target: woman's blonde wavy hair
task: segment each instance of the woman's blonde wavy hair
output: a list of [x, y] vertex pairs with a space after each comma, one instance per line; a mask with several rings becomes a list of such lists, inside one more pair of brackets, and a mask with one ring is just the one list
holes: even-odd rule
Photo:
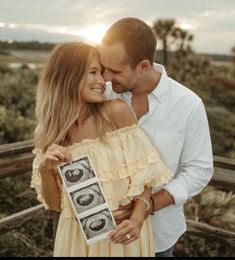
[[[76, 121], [77, 121], [80, 110], [80, 90], [84, 85], [90, 64], [93, 56], [98, 55], [96, 47], [80, 42], [74, 42], [72, 43], [66, 43], [58, 45], [54, 48], [40, 76], [36, 96], [36, 118], [40, 127], [40, 145], [43, 152], [52, 144], [57, 144], [65, 146], [71, 144], [71, 130]], [[89, 112], [96, 118], [97, 130], [100, 136], [110, 129], [111, 120], [107, 116], [102, 106], [102, 103], [88, 103]]]

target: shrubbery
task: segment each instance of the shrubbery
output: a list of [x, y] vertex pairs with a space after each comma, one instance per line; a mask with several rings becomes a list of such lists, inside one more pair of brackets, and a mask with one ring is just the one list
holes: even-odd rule
[[35, 126], [35, 119], [34, 115], [35, 103], [35, 94], [36, 86], [38, 78], [38, 71], [34, 71], [27, 69], [10, 69], [2, 66], [0, 69], [0, 144], [8, 143], [30, 139], [32, 139], [33, 135], [33, 129]]
[[[206, 59], [193, 54], [180, 57], [176, 57], [171, 54], [169, 64], [167, 68], [168, 75], [190, 88], [201, 97], [205, 105], [207, 111], [211, 134], [214, 154], [217, 155], [235, 158], [235, 78], [235, 66], [231, 64], [230, 66], [217, 66], [213, 65], [213, 60]], [[0, 65], [0, 144], [26, 140], [33, 138], [33, 130], [35, 126], [35, 119], [34, 115], [35, 103], [35, 93], [39, 72], [38, 70], [31, 70], [26, 67], [18, 69], [10, 69]], [[51, 256], [53, 248], [52, 227], [52, 218], [50, 214], [42, 214], [39, 219], [26, 223], [20, 228], [12, 231], [0, 236], [0, 256]], [[235, 201], [234, 196], [226, 194], [222, 196], [220, 191], [209, 187], [200, 194], [188, 202], [185, 208], [186, 215], [190, 218], [195, 219], [196, 214], [200, 221], [210, 223], [219, 227], [224, 227], [229, 229], [235, 231], [234, 214], [233, 210]], [[0, 183], [1, 217], [7, 216], [13, 213], [27, 208], [34, 205], [38, 204], [34, 191], [30, 189], [30, 174], [15, 177], [2, 179]], [[193, 237], [185, 234], [177, 244], [175, 254], [178, 256], [232, 256], [232, 252], [228, 250], [223, 252], [219, 244], [215, 243], [207, 244], [204, 239]], [[218, 202], [221, 197], [225, 199], [219, 206]], [[207, 200], [206, 204], [203, 203]]]

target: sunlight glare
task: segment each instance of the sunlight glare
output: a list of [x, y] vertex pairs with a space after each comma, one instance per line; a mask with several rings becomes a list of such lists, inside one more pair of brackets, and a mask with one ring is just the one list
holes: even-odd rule
[[197, 27], [195, 23], [196, 22], [186, 20], [182, 20], [178, 22], [178, 26], [183, 30], [195, 30]]
[[96, 25], [87, 28], [81, 31], [81, 36], [85, 38], [88, 41], [95, 44], [100, 44], [101, 41], [105, 33], [108, 28], [108, 26], [104, 25]]

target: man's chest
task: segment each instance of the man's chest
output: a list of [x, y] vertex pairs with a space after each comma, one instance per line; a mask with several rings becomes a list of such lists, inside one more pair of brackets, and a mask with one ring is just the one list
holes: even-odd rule
[[[167, 109], [163, 111], [160, 107], [156, 107], [152, 112], [150, 108], [150, 112], [143, 116], [139, 122], [141, 127], [146, 133], [160, 154], [162, 159], [173, 172], [177, 170], [180, 158], [184, 143], [185, 137], [185, 126], [183, 121], [176, 117], [169, 111]], [[159, 103], [158, 106], [162, 106]]]

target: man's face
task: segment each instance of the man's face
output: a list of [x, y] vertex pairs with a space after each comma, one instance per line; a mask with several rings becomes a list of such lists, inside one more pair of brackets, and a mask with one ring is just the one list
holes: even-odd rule
[[99, 52], [101, 64], [104, 66], [104, 72], [103, 74], [105, 81], [111, 81], [113, 89], [116, 93], [122, 93], [128, 91], [133, 91], [136, 87], [138, 82], [139, 76], [137, 72], [137, 69], [133, 69], [130, 64], [128, 64], [128, 57], [124, 48], [123, 44], [119, 43], [115, 43], [111, 45], [100, 44]]

